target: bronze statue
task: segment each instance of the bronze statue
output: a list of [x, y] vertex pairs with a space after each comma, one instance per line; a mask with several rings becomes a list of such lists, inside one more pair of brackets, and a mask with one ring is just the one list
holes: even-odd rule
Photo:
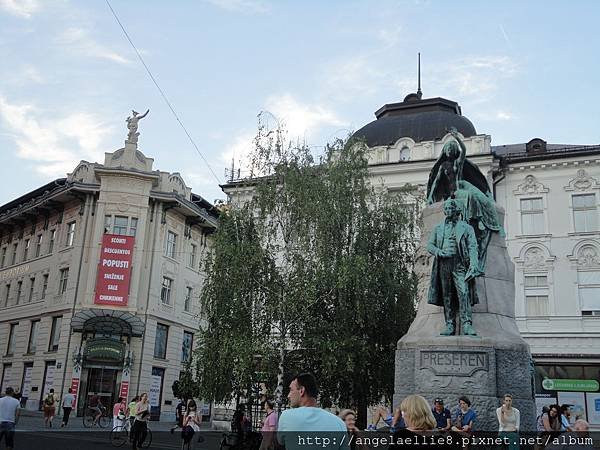
[[504, 232], [497, 215], [495, 203], [487, 181], [476, 165], [472, 164], [466, 157], [466, 148], [455, 128], [448, 130], [455, 139], [446, 143], [430, 174], [428, 185], [427, 198], [429, 204], [455, 197], [458, 202], [462, 213], [462, 218], [474, 228], [478, 244], [478, 262], [480, 271], [484, 273], [488, 246], [493, 232], [505, 233]]
[[429, 238], [427, 249], [435, 258], [432, 268], [428, 303], [444, 307], [446, 327], [441, 335], [455, 335], [457, 314], [460, 321], [462, 335], [476, 336], [476, 333], [472, 325], [472, 306], [478, 302], [474, 278], [484, 273], [479, 269], [477, 240], [472, 226], [460, 218], [461, 208], [457, 201], [453, 199], [449, 199], [444, 202], [444, 212], [447, 218], [435, 227]]

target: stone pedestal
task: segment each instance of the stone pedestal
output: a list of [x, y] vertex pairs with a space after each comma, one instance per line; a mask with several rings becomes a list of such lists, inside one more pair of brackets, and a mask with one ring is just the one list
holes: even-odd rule
[[[416, 317], [406, 335], [398, 342], [396, 357], [394, 405], [398, 405], [409, 394], [420, 394], [432, 403], [435, 398], [443, 398], [447, 407], [452, 410], [457, 404], [460, 396], [466, 396], [472, 401], [472, 407], [477, 413], [476, 429], [482, 431], [493, 431], [499, 429], [495, 410], [501, 403], [505, 392], [513, 396], [513, 405], [521, 411], [521, 430], [534, 430], [535, 410], [533, 386], [533, 367], [528, 344], [521, 337], [514, 318], [514, 266], [509, 258], [504, 238], [495, 232], [488, 248], [485, 275], [477, 279], [479, 302], [473, 309], [473, 324], [478, 336], [440, 336], [444, 323], [443, 308], [428, 304], [427, 299], [433, 258], [427, 253], [426, 244], [433, 227], [444, 219], [442, 203], [426, 207], [423, 214], [423, 233], [415, 268], [418, 278], [419, 305]], [[498, 207], [499, 219], [503, 222], [504, 211]]]

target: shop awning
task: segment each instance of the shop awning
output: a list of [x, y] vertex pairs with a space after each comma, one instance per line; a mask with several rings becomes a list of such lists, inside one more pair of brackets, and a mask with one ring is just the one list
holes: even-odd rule
[[108, 336], [110, 335], [114, 336], [123, 335], [137, 337], [143, 336], [145, 328], [144, 322], [137, 316], [129, 312], [109, 309], [94, 309], [87, 309], [76, 312], [71, 321], [72, 330], [76, 332], [93, 332]]

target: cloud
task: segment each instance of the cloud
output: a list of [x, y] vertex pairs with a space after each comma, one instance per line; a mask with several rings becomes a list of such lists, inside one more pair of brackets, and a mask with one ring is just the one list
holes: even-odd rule
[[287, 93], [282, 95], [269, 97], [266, 101], [265, 105], [265, 109], [271, 113], [279, 120], [283, 122], [288, 133], [293, 138], [303, 138], [314, 136], [321, 127], [326, 126], [342, 126], [347, 125], [334, 112], [323, 105], [317, 104], [313, 105], [303, 104], [297, 101], [291, 94]]
[[498, 111], [496, 114], [496, 119], [501, 120], [509, 120], [513, 119], [513, 117], [511, 113], [504, 111]]
[[34, 66], [30, 65], [24, 65], [22, 73], [22, 77], [27, 80], [36, 83], [41, 84], [45, 82], [45, 80], [39, 71]]
[[84, 112], [75, 112], [59, 118], [50, 117], [34, 105], [25, 103], [21, 104], [11, 103], [4, 97], [0, 95], [0, 116], [1, 122], [13, 138], [16, 146], [16, 154], [19, 158], [33, 162], [36, 171], [49, 176], [63, 176], [75, 167], [78, 161], [82, 159], [98, 160], [102, 156], [104, 149], [102, 143], [105, 136], [111, 133], [112, 128], [105, 125], [94, 115]]
[[393, 47], [400, 43], [402, 35], [402, 27], [398, 25], [390, 28], [386, 28], [380, 29], [377, 33], [377, 37], [387, 48]]
[[40, 9], [40, 3], [36, 0], [0, 0], [0, 8], [8, 13], [19, 17], [28, 19], [36, 12]]
[[60, 34], [57, 39], [57, 43], [65, 47], [74, 52], [91, 57], [109, 60], [121, 64], [132, 64], [131, 60], [101, 44], [89, 36], [87, 30], [75, 27], [67, 29]]
[[258, 0], [204, 0], [204, 1], [227, 11], [249, 14], [262, 14], [269, 11], [269, 6], [265, 2]]

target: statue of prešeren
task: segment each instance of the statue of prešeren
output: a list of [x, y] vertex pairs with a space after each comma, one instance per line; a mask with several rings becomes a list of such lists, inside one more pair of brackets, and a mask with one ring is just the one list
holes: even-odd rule
[[443, 208], [446, 217], [444, 221], [435, 226], [429, 238], [427, 249], [435, 258], [433, 264], [431, 275], [428, 303], [444, 307], [445, 325], [442, 335], [454, 335], [456, 331], [457, 312], [460, 322], [461, 334], [475, 337], [476, 333], [472, 325], [472, 306], [478, 302], [475, 283], [475, 277], [482, 275], [478, 262], [478, 245], [474, 229], [470, 224], [460, 218], [462, 206], [454, 199], [449, 199], [444, 202]]

